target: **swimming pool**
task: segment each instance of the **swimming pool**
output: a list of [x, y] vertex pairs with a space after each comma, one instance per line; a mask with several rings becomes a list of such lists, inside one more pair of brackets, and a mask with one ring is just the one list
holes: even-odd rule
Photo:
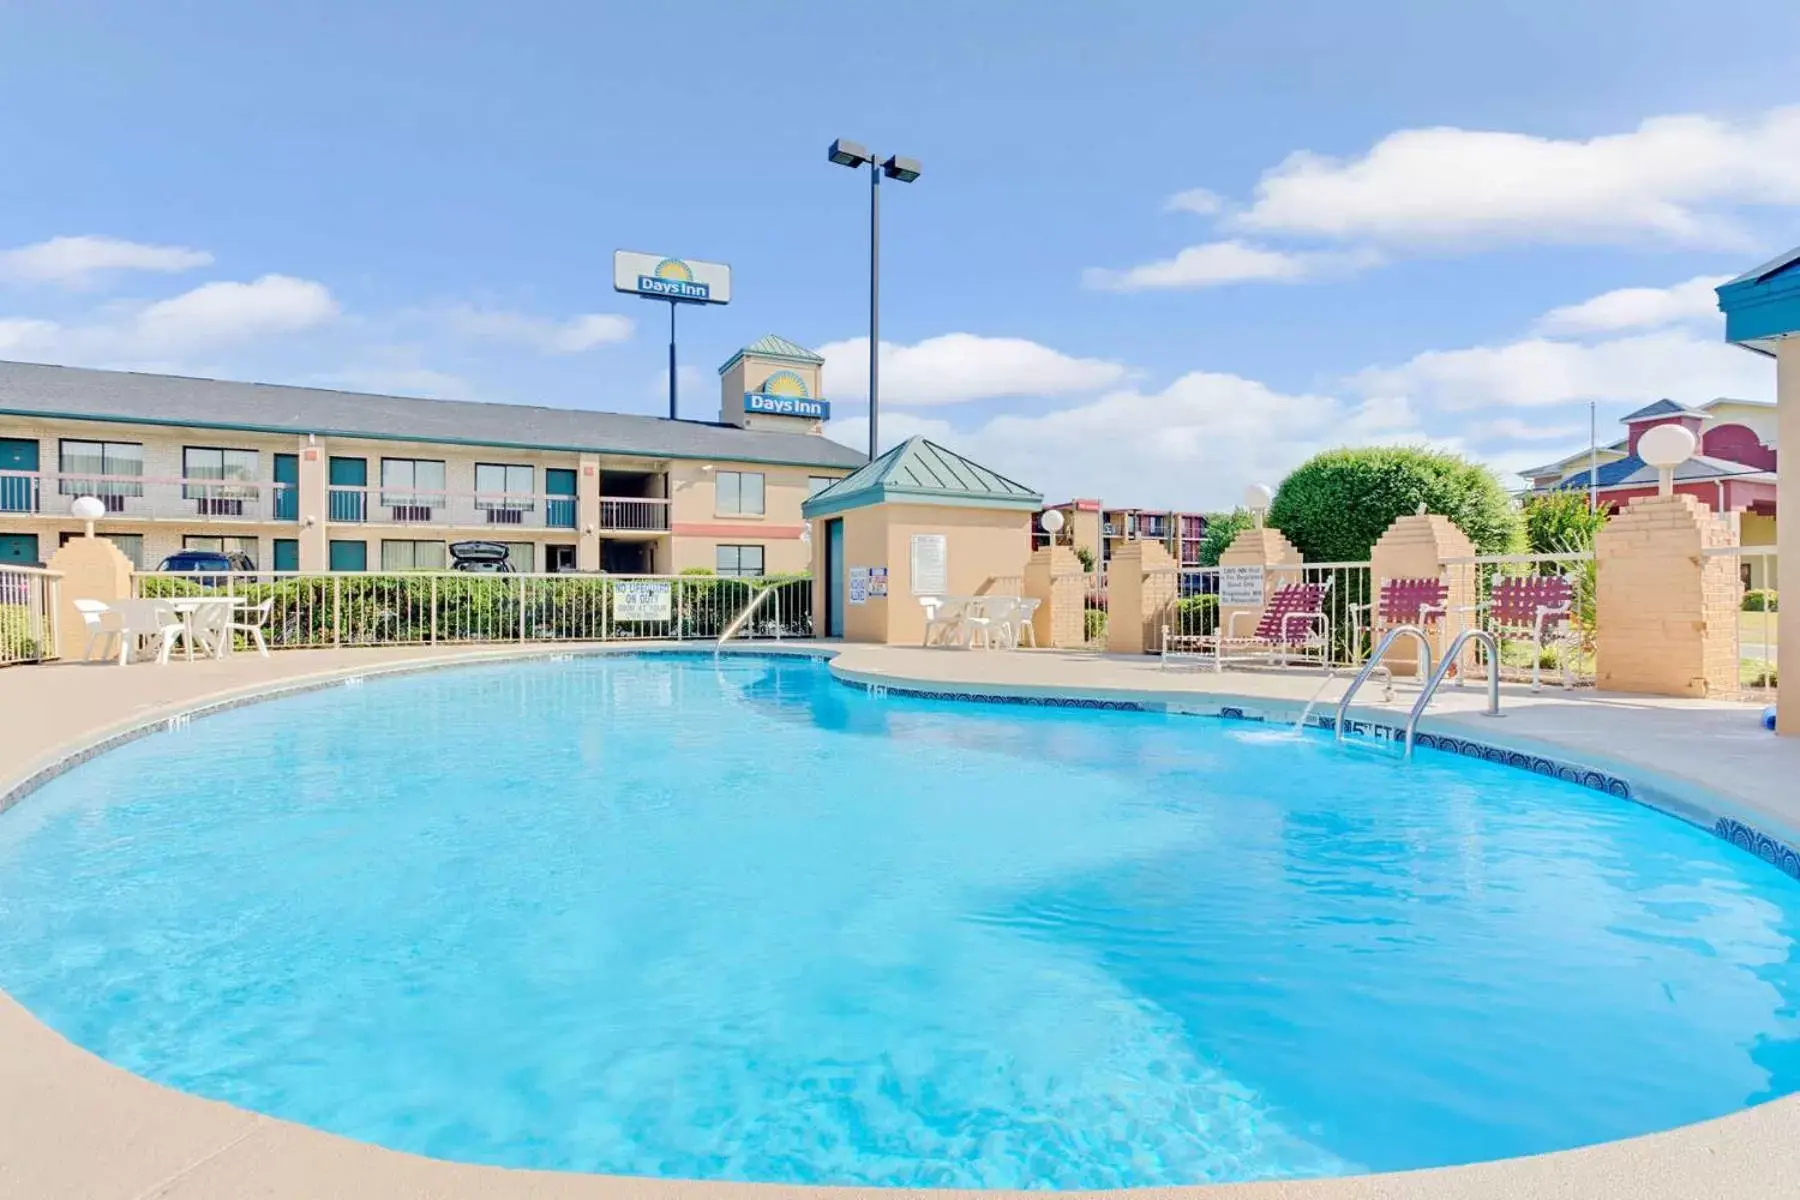
[[869, 697], [804, 660], [602, 657], [445, 671], [333, 689], [223, 713], [122, 747], [55, 780], [0, 820], [0, 985], [71, 1039], [132, 1070], [186, 1090], [400, 1149], [505, 1165], [716, 1178], [897, 1184], [1103, 1186], [1345, 1173], [1523, 1154], [1670, 1127], [1800, 1088], [1800, 888], [1773, 868], [1701, 831], [1596, 792], [1502, 767], [1422, 751], [1415, 764], [1200, 718]]

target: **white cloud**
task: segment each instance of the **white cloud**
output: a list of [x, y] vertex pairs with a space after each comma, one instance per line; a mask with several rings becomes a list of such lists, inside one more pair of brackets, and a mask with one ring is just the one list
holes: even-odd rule
[[1474, 423], [1463, 432], [1464, 439], [1471, 441], [1496, 441], [1531, 442], [1568, 440], [1587, 433], [1587, 426], [1571, 424], [1546, 424], [1538, 420], [1528, 420], [1510, 416]]
[[[881, 397], [884, 405], [944, 405], [991, 398], [1069, 395], [1096, 391], [1123, 381], [1128, 371], [1122, 364], [1106, 360], [1072, 357], [1025, 339], [954, 333], [930, 338], [913, 345], [881, 344]], [[868, 338], [855, 338], [828, 344], [817, 351], [824, 358], [823, 387], [828, 399], [867, 400]]]
[[[1158, 392], [1121, 389], [1049, 413], [997, 416], [972, 429], [958, 430], [945, 421], [909, 412], [883, 413], [884, 446], [914, 434], [924, 434], [1052, 497], [1098, 496], [1122, 503], [1187, 508], [1231, 507], [1249, 482], [1276, 482], [1313, 452], [1336, 445], [1428, 442], [1407, 401], [1384, 397], [1349, 403], [1323, 394], [1285, 394], [1239, 376], [1199, 371], [1186, 374]], [[848, 420], [832, 423], [830, 435], [853, 446], [866, 446], [866, 421]]]
[[50, 283], [73, 288], [88, 286], [97, 275], [118, 271], [179, 272], [210, 264], [214, 259], [210, 253], [179, 246], [151, 245], [96, 235], [59, 236], [42, 242], [0, 252], [0, 280], [34, 283]]
[[1116, 291], [1197, 288], [1247, 282], [1295, 282], [1328, 274], [1346, 274], [1377, 261], [1372, 253], [1294, 252], [1266, 249], [1236, 239], [1187, 247], [1171, 258], [1119, 270], [1092, 268], [1084, 273], [1084, 283], [1091, 288]]
[[1253, 205], [1230, 220], [1233, 228], [1423, 246], [1470, 243], [1617, 242], [1642, 236], [1687, 243], [1738, 245], [1745, 239], [1730, 210], [1736, 206], [1800, 204], [1800, 107], [1784, 107], [1736, 124], [1695, 114], [1649, 118], [1632, 131], [1583, 139], [1557, 139], [1512, 132], [1435, 128], [1403, 130], [1388, 134], [1359, 158], [1339, 159], [1300, 150], [1263, 175]]
[[1768, 362], [1720, 340], [1677, 328], [1587, 343], [1532, 337], [1504, 344], [1425, 352], [1398, 366], [1372, 368], [1353, 375], [1349, 385], [1366, 395], [1403, 395], [1429, 407], [1452, 411], [1541, 407], [1585, 401], [1646, 403], [1663, 395], [1692, 402], [1721, 395], [1762, 396], [1772, 392], [1773, 374]]
[[1199, 215], [1214, 215], [1223, 211], [1225, 203], [1222, 197], [1216, 193], [1204, 188], [1193, 188], [1171, 196], [1166, 205], [1167, 210], [1186, 212]]
[[310, 329], [334, 320], [340, 309], [328, 290], [317, 282], [278, 275], [268, 275], [249, 283], [222, 281], [209, 283], [174, 297], [138, 307], [110, 307], [86, 323], [69, 324], [43, 319], [0, 319], [0, 352], [21, 357], [98, 365], [151, 358], [166, 359], [188, 352], [234, 345], [264, 337]]
[[630, 318], [611, 314], [583, 314], [559, 321], [514, 312], [458, 307], [445, 314], [448, 327], [458, 335], [526, 346], [547, 354], [572, 354], [586, 351], [600, 345], [628, 340], [634, 332], [634, 323]]
[[1683, 322], [1704, 320], [1716, 324], [1721, 320], [1715, 289], [1731, 276], [1701, 276], [1665, 288], [1633, 287], [1613, 290], [1580, 303], [1553, 309], [1538, 321], [1537, 329], [1548, 334], [1586, 334], [1657, 328]]

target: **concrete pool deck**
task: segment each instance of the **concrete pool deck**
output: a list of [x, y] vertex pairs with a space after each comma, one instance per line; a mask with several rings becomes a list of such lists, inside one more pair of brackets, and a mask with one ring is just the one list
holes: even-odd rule
[[[904, 1192], [886, 1188], [817, 1188], [569, 1175], [447, 1163], [375, 1147], [166, 1089], [121, 1070], [70, 1044], [0, 993], [0, 1196], [25, 1200], [238, 1200], [242, 1198], [405, 1197], [481, 1200], [615, 1200], [622, 1197], [698, 1200], [998, 1195], [1009, 1193]], [[1800, 826], [1800, 742], [1763, 733], [1749, 705], [1508, 688], [1499, 721], [1479, 716], [1482, 693], [1447, 688], [1422, 731], [1521, 748], [1655, 782], [1675, 794], [1704, 791], [1760, 828], [1790, 839]], [[1134, 1191], [1115, 1195], [1203, 1200], [1365, 1200], [1561, 1198], [1576, 1200], [1682, 1200], [1800, 1195], [1800, 1096], [1792, 1096], [1691, 1127], [1551, 1155], [1391, 1175]], [[352, 676], [593, 648], [557, 646], [489, 649], [398, 648], [294, 652], [156, 667], [61, 665], [0, 669], [0, 806], [19, 785], [90, 747], [182, 712]], [[1316, 673], [1162, 672], [1154, 660], [1054, 652], [972, 653], [847, 645], [833, 663], [840, 676], [878, 686], [1005, 696], [1061, 695], [1206, 709], [1224, 696], [1274, 720], [1296, 711], [1322, 684]], [[1394, 706], [1357, 704], [1359, 718], [1392, 723], [1414, 697], [1403, 684]], [[1336, 679], [1323, 694], [1334, 701], [1345, 683]]]

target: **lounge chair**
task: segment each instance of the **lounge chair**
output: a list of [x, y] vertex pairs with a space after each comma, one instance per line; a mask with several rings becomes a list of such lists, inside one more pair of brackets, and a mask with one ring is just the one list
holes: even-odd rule
[[1488, 602], [1476, 607], [1485, 614], [1487, 627], [1503, 645], [1508, 638], [1529, 642], [1532, 648], [1531, 685], [1533, 692], [1541, 691], [1541, 668], [1544, 649], [1554, 646], [1564, 650], [1558, 659], [1565, 691], [1576, 686], [1569, 652], [1580, 645], [1580, 635], [1571, 622], [1575, 586], [1567, 575], [1498, 576], [1492, 583]]
[[[1222, 671], [1227, 660], [1263, 662], [1284, 667], [1316, 655], [1317, 665], [1324, 666], [1329, 658], [1331, 620], [1323, 606], [1331, 582], [1281, 584], [1266, 601], [1259, 614], [1247, 611], [1234, 612], [1224, 630], [1201, 634], [1176, 634], [1164, 627], [1162, 649], [1165, 667], [1171, 657], [1198, 657], [1210, 651], [1214, 671]], [[1240, 624], [1253, 617], [1257, 622], [1252, 634], [1239, 634]]]

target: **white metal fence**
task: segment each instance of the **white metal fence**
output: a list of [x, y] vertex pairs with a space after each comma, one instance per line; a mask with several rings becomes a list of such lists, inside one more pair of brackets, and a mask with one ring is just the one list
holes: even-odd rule
[[58, 617], [61, 575], [36, 567], [0, 566], [0, 666], [45, 661], [58, 657]]
[[[761, 601], [733, 635], [748, 638], [812, 637], [811, 581], [805, 577], [751, 578], [694, 575], [650, 576], [436, 572], [375, 573], [221, 572], [184, 575], [141, 572], [133, 578], [136, 594], [145, 598], [175, 598], [206, 595], [243, 598], [252, 615], [244, 620], [262, 620], [270, 648], [291, 648], [517, 642], [671, 640], [717, 641], [756, 599]], [[268, 604], [266, 620], [257, 611]]]

